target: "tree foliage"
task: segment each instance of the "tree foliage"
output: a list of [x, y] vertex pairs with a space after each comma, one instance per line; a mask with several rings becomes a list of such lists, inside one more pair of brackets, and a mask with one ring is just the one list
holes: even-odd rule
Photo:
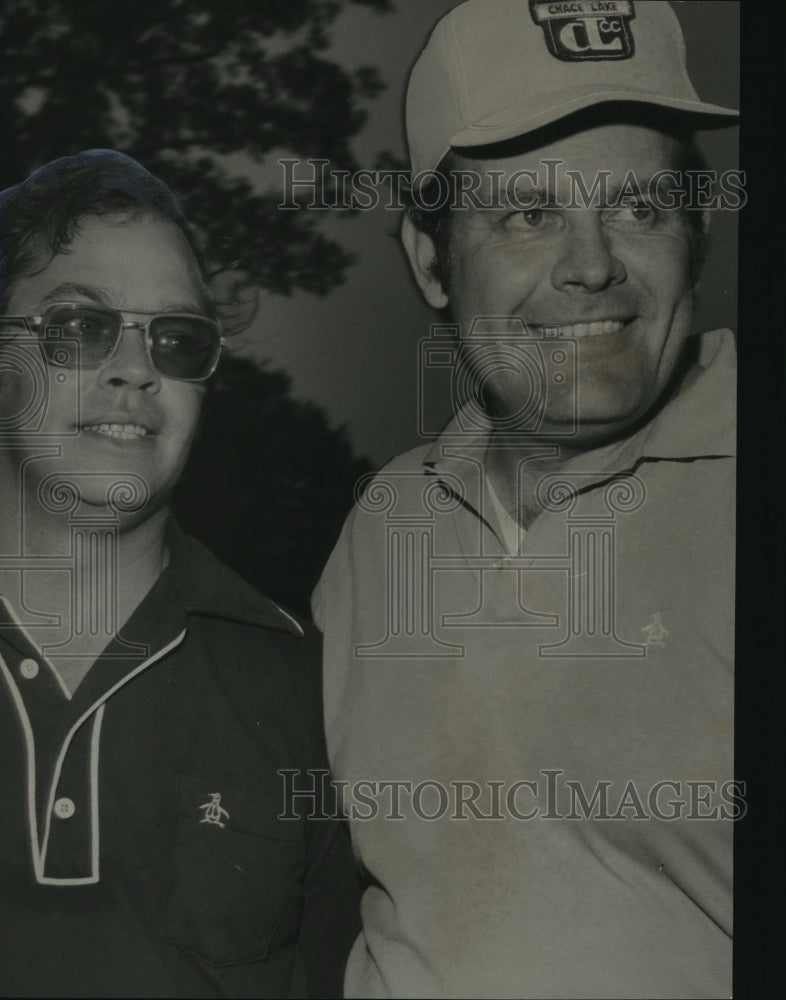
[[0, 10], [1, 50], [3, 58], [2, 187], [18, 182], [43, 162], [84, 148], [107, 147], [125, 151], [168, 182], [180, 197], [217, 267], [240, 269], [254, 284], [282, 294], [298, 288], [322, 294], [338, 283], [351, 257], [321, 233], [313, 213], [277, 211], [280, 199], [270, 184], [261, 189], [252, 175], [277, 151], [330, 159], [339, 169], [356, 168], [349, 142], [365, 122], [364, 102], [378, 94], [382, 84], [373, 67], [348, 71], [329, 58], [329, 29], [350, 2], [385, 12], [390, 0], [104, 0], [8, 0]]

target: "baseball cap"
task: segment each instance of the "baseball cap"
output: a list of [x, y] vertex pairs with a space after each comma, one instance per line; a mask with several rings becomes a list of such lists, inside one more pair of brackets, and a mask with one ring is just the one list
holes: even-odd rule
[[453, 8], [438, 22], [411, 72], [406, 101], [407, 134], [413, 175], [434, 168], [451, 147], [483, 146], [523, 135], [590, 106], [612, 102], [645, 103], [695, 116], [694, 126], [709, 127], [732, 124], [737, 111], [701, 101], [687, 74], [684, 36], [676, 16], [667, 0], [469, 0]]

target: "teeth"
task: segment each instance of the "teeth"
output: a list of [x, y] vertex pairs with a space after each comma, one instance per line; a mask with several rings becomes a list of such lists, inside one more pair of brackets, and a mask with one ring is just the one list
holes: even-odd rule
[[123, 440], [133, 440], [148, 435], [148, 429], [140, 425], [113, 423], [100, 423], [102, 424], [86, 425], [82, 429]]
[[556, 327], [543, 327], [544, 337], [563, 337], [577, 339], [615, 333], [623, 329], [625, 324], [621, 321], [608, 321], [596, 321], [588, 323], [581, 323]]

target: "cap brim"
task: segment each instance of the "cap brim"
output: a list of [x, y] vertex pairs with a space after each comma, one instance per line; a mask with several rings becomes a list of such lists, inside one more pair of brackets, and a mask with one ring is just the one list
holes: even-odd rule
[[489, 145], [529, 133], [577, 112], [595, 105], [613, 103], [638, 103], [673, 110], [696, 118], [695, 127], [712, 128], [732, 125], [739, 116], [738, 111], [717, 105], [660, 95], [634, 89], [583, 87], [545, 95], [538, 101], [529, 97], [494, 114], [462, 130], [451, 137], [450, 145], [458, 147]]

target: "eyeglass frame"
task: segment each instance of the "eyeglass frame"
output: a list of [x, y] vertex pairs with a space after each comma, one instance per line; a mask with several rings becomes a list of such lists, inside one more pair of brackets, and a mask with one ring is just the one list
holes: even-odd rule
[[[147, 356], [152, 368], [159, 376], [189, 383], [204, 383], [215, 373], [226, 341], [219, 321], [203, 314], [180, 312], [151, 312], [136, 310], [123, 310], [102, 304], [66, 301], [49, 304], [40, 316], [10, 316], [0, 315], [0, 326], [14, 323], [23, 324], [38, 335], [37, 340], [46, 364], [56, 368], [97, 370], [114, 358], [122, 339], [123, 330], [136, 329], [142, 332]], [[121, 319], [114, 345], [106, 357], [94, 364], [60, 365], [50, 359], [44, 349], [44, 340], [40, 335], [41, 329], [63, 329], [63, 323], [44, 324], [44, 320], [52, 311], [61, 308], [70, 308], [76, 311], [80, 308], [90, 309], [115, 315]], [[149, 327], [156, 318], [197, 319], [212, 326], [218, 335], [215, 357], [207, 374], [196, 378], [188, 378], [166, 374], [157, 368], [152, 353], [153, 342]], [[139, 316], [148, 317], [147, 322], [123, 321], [125, 316]]]

